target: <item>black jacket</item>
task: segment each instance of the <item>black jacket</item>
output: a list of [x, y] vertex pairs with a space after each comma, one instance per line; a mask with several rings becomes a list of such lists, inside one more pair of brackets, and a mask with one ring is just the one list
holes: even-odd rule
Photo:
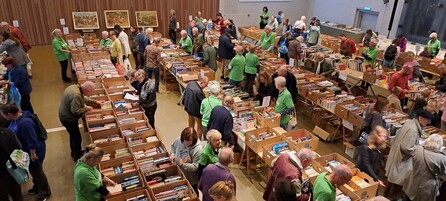
[[233, 119], [231, 114], [229, 110], [224, 106], [217, 106], [213, 108], [213, 109], [210, 116], [207, 128], [208, 128], [208, 130], [214, 129], [219, 131], [222, 135], [222, 140], [230, 144], [230, 145], [234, 145], [234, 140], [232, 135], [233, 123]]
[[[295, 77], [292, 73], [288, 72], [287, 73], [285, 77], [286, 81], [286, 86], [288, 90], [291, 94], [294, 102], [295, 99], [296, 100], [298, 92], [297, 91], [297, 82]], [[272, 75], [273, 82], [273, 86], [275, 86], [275, 84], [274, 79], [278, 77], [278, 73], [277, 72]], [[275, 89], [273, 95], [273, 97], [277, 99], [279, 92], [277, 89]]]
[[383, 163], [383, 159], [381, 155], [381, 152], [377, 149], [371, 149], [366, 145], [362, 145], [358, 147], [357, 148], [357, 162], [356, 166], [357, 168], [371, 176], [375, 181], [379, 180], [379, 171], [380, 169], [384, 169]]
[[231, 41], [231, 39], [226, 35], [224, 34], [219, 37], [219, 39], [218, 54], [220, 58], [225, 59], [231, 59], [235, 56], [234, 51], [234, 45]]
[[9, 129], [4, 128], [0, 128], [0, 178], [7, 178], [5, 177], [9, 175], [9, 173], [6, 168], [6, 161], [8, 160], [8, 156], [12, 153], [13, 150], [17, 149], [21, 149], [21, 145], [18, 139], [14, 133]]
[[182, 103], [183, 103], [185, 111], [192, 116], [201, 118], [202, 116], [200, 112], [200, 108], [202, 100], [206, 97], [199, 85], [197, 81], [192, 81], [188, 83], [186, 88], [184, 92], [184, 95]]
[[259, 86], [258, 90], [258, 94], [256, 95], [255, 100], [259, 100], [262, 101], [264, 97], [268, 96], [272, 96], [274, 92], [275, 88], [274, 83], [271, 83], [266, 85], [261, 83]]
[[446, 92], [446, 75], [442, 75], [442, 76], [439, 81], [436, 82], [436, 89], [442, 92]]

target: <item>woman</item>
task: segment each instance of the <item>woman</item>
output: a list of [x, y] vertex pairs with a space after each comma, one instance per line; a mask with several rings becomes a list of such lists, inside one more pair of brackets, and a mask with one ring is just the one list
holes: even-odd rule
[[407, 39], [403, 34], [399, 34], [401, 35], [398, 35], [396, 39], [398, 40], [399, 45], [401, 52], [405, 52], [408, 40]]
[[265, 71], [261, 72], [260, 72], [258, 76], [253, 90], [254, 92], [255, 97], [254, 101], [255, 100], [263, 101], [263, 98], [267, 96], [271, 96], [274, 92], [275, 87], [271, 80], [271, 76]]
[[384, 182], [379, 179], [379, 172], [384, 168], [383, 164], [384, 164], [383, 156], [381, 152], [386, 148], [387, 130], [380, 126], [376, 126], [370, 133], [369, 138], [368, 136], [367, 144], [362, 145], [358, 147], [354, 157], [357, 162], [356, 165], [357, 168], [371, 176], [374, 180], [376, 182], [381, 186], [385, 187]]
[[385, 127], [385, 122], [383, 119], [383, 114], [384, 110], [388, 104], [389, 102], [386, 98], [380, 97], [376, 97], [377, 101], [372, 109], [368, 110], [365, 115], [364, 120], [360, 134], [356, 143], [359, 144], [363, 144], [367, 143], [367, 137], [371, 130], [377, 126]]
[[268, 24], [269, 16], [268, 7], [264, 6], [266, 7], [263, 7], [263, 9], [260, 15], [260, 29], [264, 29], [267, 24]]
[[123, 64], [123, 52], [120, 40], [117, 37], [117, 33], [114, 31], [110, 31], [110, 36], [112, 40], [112, 44], [110, 46], [110, 51], [111, 61], [115, 67], [117, 63]]
[[20, 106], [22, 111], [28, 111], [32, 113], [34, 113], [32, 105], [30, 101], [30, 94], [32, 90], [32, 88], [26, 68], [24, 68], [21, 66], [15, 64], [15, 61], [13, 57], [7, 56], [9, 57], [4, 58], [1, 63], [8, 69], [6, 74], [1, 77], [0, 78], [0, 86], [8, 80], [13, 83], [16, 86], [20, 93], [21, 97], [21, 101]]
[[393, 40], [391, 45], [388, 47], [387, 48], [383, 56], [384, 58], [382, 66], [384, 68], [388, 68], [389, 70], [393, 70], [395, 67], [395, 61], [398, 56], [399, 56], [400, 52], [401, 51], [398, 43], [399, 41], [395, 39], [396, 40]]
[[249, 93], [249, 94], [251, 98], [254, 94], [253, 87], [255, 81], [256, 75], [258, 72], [260, 65], [258, 56], [255, 53], [256, 48], [253, 44], [249, 46], [249, 51], [245, 56], [245, 77], [246, 75], [245, 82], [244, 91]]
[[130, 28], [131, 33], [130, 35], [130, 39], [131, 43], [130, 44], [130, 49], [132, 50], [133, 58], [134, 56], [135, 66], [137, 66], [137, 68], [140, 64], [138, 58], [139, 51], [138, 48], [138, 37], [139, 33], [140, 33], [138, 29], [132, 26]]
[[103, 150], [94, 144], [91, 144], [87, 147], [86, 147], [84, 155], [77, 162], [75, 166], [74, 175], [74, 182], [76, 197], [76, 201], [100, 201], [105, 199], [103, 198], [109, 194], [109, 192], [105, 186], [113, 186], [117, 184], [107, 177], [103, 177], [99, 171], [97, 167], [101, 161], [104, 154]]
[[228, 83], [229, 85], [234, 86], [238, 88], [242, 88], [241, 83], [243, 79], [243, 74], [245, 66], [245, 61], [246, 63], [245, 57], [243, 57], [243, 53], [244, 51], [242, 47], [238, 45], [235, 49], [237, 55], [233, 58], [229, 64], [228, 68], [230, 69], [229, 75], [229, 79]]
[[314, 21], [314, 22], [310, 24], [308, 35], [308, 45], [310, 46], [314, 46], [318, 44], [318, 42], [320, 34], [320, 27], [318, 21]]
[[171, 10], [170, 13], [171, 15], [169, 19], [169, 23], [168, 27], [169, 29], [168, 34], [171, 39], [173, 44], [176, 44], [176, 36], [177, 24], [177, 20], [175, 12], [175, 10]]
[[171, 152], [170, 159], [175, 161], [175, 163], [179, 166], [189, 182], [192, 186], [197, 196], [199, 195], [198, 186], [198, 177], [197, 172], [198, 168], [198, 164], [202, 150], [201, 142], [198, 138], [196, 131], [191, 127], [187, 127], [182, 131], [181, 136], [174, 141], [171, 146]]
[[59, 29], [55, 29], [52, 33], [53, 38], [52, 43], [54, 53], [61, 66], [61, 72], [62, 78], [64, 83], [70, 83], [73, 81], [67, 76], [68, 64], [68, 60], [70, 56], [70, 51], [68, 45], [64, 39], [63, 36], [62, 31]]
[[207, 136], [208, 142], [203, 148], [202, 152], [200, 156], [198, 170], [197, 169], [198, 177], [199, 178], [200, 178], [202, 174], [205, 167], [210, 164], [214, 164], [218, 162], [218, 155], [222, 147], [221, 146], [221, 140], [222, 136], [220, 132], [216, 130], [212, 129], [213, 130], [209, 130]]
[[234, 185], [231, 181], [227, 180], [229, 181], [220, 181], [214, 184], [209, 190], [209, 194], [214, 201], [229, 201], [233, 200], [234, 186]]
[[[274, 79], [276, 89], [278, 89], [279, 93], [274, 109], [274, 113], [275, 111], [277, 117], [280, 117], [280, 125], [284, 130], [288, 130], [288, 124], [290, 120], [290, 115], [294, 110], [294, 106], [293, 99], [291, 95], [291, 94], [286, 87], [286, 79], [280, 76]], [[269, 108], [270, 112], [273, 108]]]
[[209, 97], [202, 100], [200, 108], [200, 112], [202, 115], [202, 132], [206, 140], [207, 131], [207, 127], [211, 113], [214, 107], [223, 105], [222, 104], [222, 103], [218, 98], [219, 93], [220, 95], [220, 90], [221, 90], [219, 85], [214, 84], [209, 87], [210, 91], [209, 93], [210, 93]]
[[418, 79], [419, 82], [425, 83], [425, 81], [422, 75], [421, 69], [421, 65], [418, 63], [416, 55], [413, 52], [409, 51], [406, 55], [408, 56], [408, 60], [407, 61], [403, 66], [407, 66], [412, 67], [412, 71], [409, 73], [408, 78], [409, 80]]
[[286, 59], [285, 60], [287, 64], [289, 63], [288, 52], [289, 43], [292, 38], [291, 37], [291, 32], [287, 32], [282, 36], [281, 36], [278, 42], [278, 51], [280, 54], [280, 58]]
[[5, 31], [1, 32], [0, 33], [0, 41], [2, 41], [1, 45], [0, 46], [0, 53], [5, 51], [16, 60], [16, 64], [21, 66], [25, 68], [30, 61], [21, 44], [19, 40], [13, 37], [11, 37], [9, 33]]
[[157, 108], [156, 93], [155, 84], [152, 80], [147, 78], [146, 75], [145, 71], [141, 69], [140, 69], [135, 72], [135, 78], [139, 83], [141, 87], [139, 91], [137, 92], [139, 95], [139, 99], [137, 103], [135, 103], [135, 106], [140, 106], [144, 108], [146, 117], [148, 118], [149, 124], [153, 127], [151, 128], [155, 129], [155, 113]]
[[279, 179], [275, 182], [274, 187], [274, 197], [275, 201], [297, 201], [298, 199], [296, 195], [296, 193], [300, 193], [301, 192], [297, 192], [296, 186], [294, 180], [284, 179]]
[[34, 122], [34, 118], [33, 114], [27, 111], [22, 111], [14, 104], [4, 104], [1, 109], [1, 113], [4, 118], [11, 121], [9, 127], [16, 135], [22, 145], [22, 149], [30, 155], [31, 161], [29, 167], [29, 171], [33, 179], [33, 185], [32, 189], [28, 190], [29, 193], [34, 193], [38, 194], [38, 200], [44, 200], [49, 198], [51, 194], [51, 190], [45, 173], [43, 170], [43, 162], [45, 158], [46, 152], [46, 147], [45, 140], [39, 136], [38, 126]]

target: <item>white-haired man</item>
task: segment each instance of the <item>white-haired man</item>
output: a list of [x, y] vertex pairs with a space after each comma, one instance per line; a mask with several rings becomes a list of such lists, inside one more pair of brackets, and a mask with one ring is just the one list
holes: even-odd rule
[[294, 29], [294, 33], [296, 37], [301, 35], [306, 29], [306, 24], [305, 22], [306, 18], [305, 16], [301, 16], [301, 19], [296, 21], [294, 24], [293, 29]]
[[273, 51], [274, 47], [275, 35], [272, 31], [272, 27], [268, 25], [266, 25], [264, 30], [261, 34], [260, 40], [258, 42], [258, 48], [263, 49], [261, 50], [269, 51], [271, 54]]
[[326, 201], [336, 201], [336, 186], [344, 185], [350, 181], [352, 177], [352, 172], [350, 168], [345, 164], [341, 164], [335, 168], [331, 174], [324, 172], [319, 175], [314, 183], [313, 194], [313, 200]]
[[202, 54], [203, 49], [204, 39], [203, 34], [198, 31], [200, 30], [196, 27], [194, 27], [193, 29], [192, 27], [193, 44], [193, 49], [192, 53], [195, 54], [199, 54], [201, 57], [203, 53]]
[[208, 131], [207, 127], [212, 110], [217, 106], [221, 106], [222, 102], [218, 99], [218, 95], [220, 94], [220, 90], [221, 90], [219, 85], [214, 84], [209, 87], [210, 88], [210, 92], [209, 97], [202, 100], [200, 108], [200, 112], [202, 115], [202, 122], [201, 120], [202, 126], [202, 132], [205, 139]]
[[441, 48], [441, 43], [439, 39], [438, 41], [438, 36], [436, 32], [432, 32], [429, 37], [430, 39], [427, 44], [428, 50], [428, 51], [432, 57], [435, 57], [438, 53]]
[[289, 121], [290, 121], [290, 115], [294, 110], [294, 104], [293, 99], [291, 94], [286, 87], [287, 85], [285, 77], [279, 76], [274, 79], [274, 81], [276, 88], [279, 92], [277, 99], [276, 104], [274, 108], [274, 112], [277, 113], [277, 116], [280, 117], [280, 125], [283, 129], [287, 130]]
[[110, 47], [111, 43], [112, 45], [112, 41], [109, 37], [109, 32], [107, 31], [103, 31], [101, 35], [102, 35], [102, 37], [100, 41], [99, 46], [101, 48], [106, 48]]
[[179, 48], [183, 49], [186, 53], [191, 54], [192, 52], [192, 41], [190, 37], [188, 35], [186, 31], [187, 30], [183, 30], [179, 33], [181, 33], [181, 38], [178, 45], [179, 45]]
[[373, 65], [375, 64], [378, 52], [377, 43], [378, 42], [377, 39], [373, 39], [375, 38], [371, 39], [369, 43], [369, 47], [362, 53], [363, 58], [364, 56], [365, 61], [369, 62]]

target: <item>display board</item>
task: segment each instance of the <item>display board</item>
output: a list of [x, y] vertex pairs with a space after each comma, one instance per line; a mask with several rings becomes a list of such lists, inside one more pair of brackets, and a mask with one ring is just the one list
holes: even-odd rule
[[128, 10], [105, 10], [104, 12], [105, 16], [106, 28], [112, 28], [117, 24], [121, 26], [123, 28], [129, 28], [130, 26], [130, 21], [129, 14]]
[[98, 16], [97, 12], [72, 12], [72, 15], [74, 27], [75, 30], [90, 29], [99, 29], [99, 25]]

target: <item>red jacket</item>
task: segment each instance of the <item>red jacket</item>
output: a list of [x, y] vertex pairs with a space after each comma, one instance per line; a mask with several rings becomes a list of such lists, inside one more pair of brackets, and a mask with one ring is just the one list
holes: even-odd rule
[[[395, 73], [391, 76], [390, 81], [388, 85], [388, 90], [391, 91], [392, 91], [392, 88], [396, 86], [400, 87], [403, 90], [410, 90], [410, 88], [408, 82], [408, 76], [403, 76], [405, 75], [400, 74], [400, 72], [396, 72], [398, 73]], [[400, 100], [404, 98], [405, 98], [405, 92], [404, 94], [403, 92], [399, 94], [398, 97]]]
[[9, 28], [8, 28], [10, 35], [20, 41], [21, 44], [23, 49], [26, 53], [31, 49], [31, 45], [29, 44], [28, 40], [21, 31], [17, 28], [13, 26], [9, 25]]

